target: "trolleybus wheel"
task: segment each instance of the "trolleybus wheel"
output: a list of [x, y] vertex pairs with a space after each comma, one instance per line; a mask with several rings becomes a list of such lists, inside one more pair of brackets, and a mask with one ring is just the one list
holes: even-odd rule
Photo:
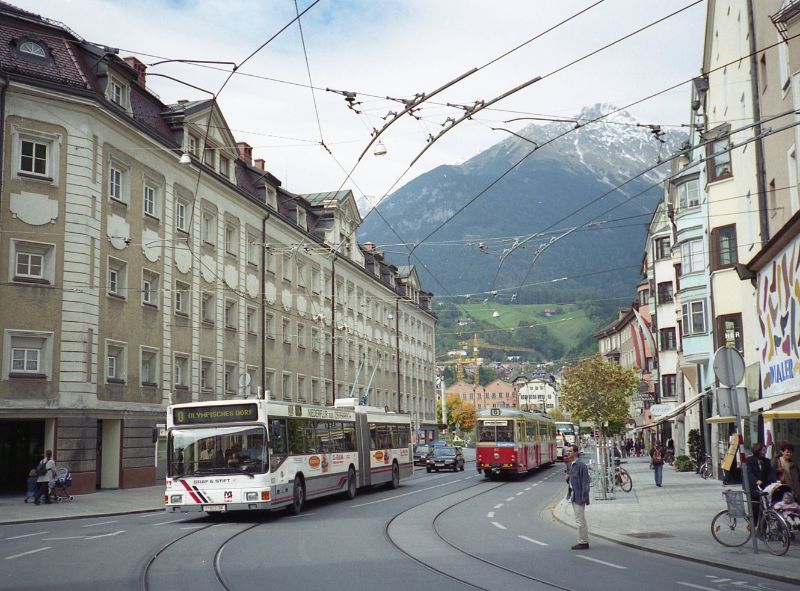
[[391, 489], [397, 489], [400, 483], [400, 479], [399, 468], [396, 462], [392, 466], [392, 476], [389, 485]]
[[305, 499], [305, 493], [303, 479], [299, 475], [294, 478], [293, 493], [293, 499], [292, 503], [289, 507], [290, 512], [295, 515], [299, 514], [302, 510]]
[[346, 498], [351, 500], [355, 498], [357, 493], [357, 489], [356, 476], [354, 469], [351, 467], [348, 472], [346, 493]]

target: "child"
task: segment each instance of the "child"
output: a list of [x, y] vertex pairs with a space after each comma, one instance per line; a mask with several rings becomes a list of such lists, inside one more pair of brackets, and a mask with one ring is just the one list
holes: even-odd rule
[[781, 514], [792, 527], [796, 527], [800, 526], [800, 505], [796, 502], [792, 493], [791, 492], [787, 492], [783, 495], [782, 500], [774, 504], [773, 508]]
[[27, 478], [27, 489], [26, 496], [24, 502], [27, 503], [31, 500], [35, 499], [36, 494], [37, 490], [37, 479], [38, 477], [35, 469], [31, 469]]

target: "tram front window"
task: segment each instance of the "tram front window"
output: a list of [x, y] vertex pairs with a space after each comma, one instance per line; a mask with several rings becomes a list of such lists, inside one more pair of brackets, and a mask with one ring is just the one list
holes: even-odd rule
[[172, 478], [206, 474], [247, 473], [264, 473], [268, 464], [266, 445], [266, 432], [263, 426], [233, 426], [229, 427], [172, 429], [168, 436], [168, 476]]
[[479, 431], [479, 442], [514, 442], [513, 431], [513, 423], [512, 425], [496, 426], [492, 426], [484, 425]]

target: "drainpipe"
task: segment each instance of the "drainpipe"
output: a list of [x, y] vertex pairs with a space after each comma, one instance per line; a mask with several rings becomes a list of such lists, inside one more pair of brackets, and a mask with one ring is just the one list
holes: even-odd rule
[[[336, 253], [333, 252], [331, 267], [331, 370], [332, 392], [332, 400], [330, 404], [333, 405], [336, 399], [336, 312], [336, 286], [335, 273]], [[326, 397], [326, 405], [327, 403], [327, 395]]]
[[[10, 82], [9, 76], [5, 75], [0, 82], [2, 86], [0, 89], [0, 154], [4, 154], [4, 147], [6, 107], [6, 92]], [[0, 219], [2, 219], [2, 195], [4, 187], [4, 167], [0, 167]]]
[[266, 336], [265, 332], [267, 308], [266, 295], [266, 238], [267, 234], [266, 229], [267, 221], [270, 217], [268, 213], [262, 220], [262, 250], [261, 273], [261, 342], [261, 382], [262, 396], [266, 399], [266, 374], [267, 370], [266, 357]]
[[751, 68], [751, 88], [753, 104], [754, 132], [756, 139], [755, 143], [756, 175], [758, 193], [760, 238], [762, 246], [769, 240], [769, 228], [767, 211], [766, 178], [764, 151], [762, 137], [761, 114], [759, 94], [758, 65], [758, 59], [756, 53], [756, 45], [754, 19], [753, 0], [747, 0], [749, 40], [751, 58], [750, 62]]
[[397, 376], [397, 397], [398, 413], [402, 412], [401, 401], [401, 358], [400, 345], [399, 322], [399, 298], [396, 298], [396, 305], [395, 320], [396, 328], [396, 344], [397, 360], [396, 364]]

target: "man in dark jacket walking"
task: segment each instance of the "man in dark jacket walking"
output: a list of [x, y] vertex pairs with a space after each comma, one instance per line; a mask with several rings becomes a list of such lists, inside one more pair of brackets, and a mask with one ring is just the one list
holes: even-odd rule
[[578, 447], [573, 444], [568, 447], [564, 457], [567, 467], [565, 476], [568, 486], [567, 500], [571, 501], [575, 514], [578, 531], [577, 543], [570, 548], [574, 550], [589, 549], [588, 536], [588, 528], [585, 516], [585, 509], [589, 504], [590, 479], [587, 467], [579, 458]]

